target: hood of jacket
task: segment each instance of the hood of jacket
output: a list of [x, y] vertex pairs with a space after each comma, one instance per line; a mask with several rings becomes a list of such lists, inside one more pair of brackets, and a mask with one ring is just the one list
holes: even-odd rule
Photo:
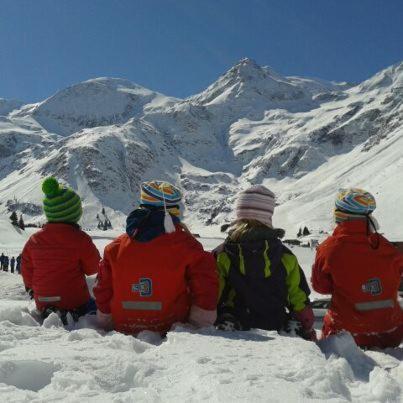
[[[139, 242], [148, 242], [165, 233], [164, 222], [165, 212], [163, 208], [150, 208], [140, 208], [136, 209], [129, 214], [126, 221], [126, 232], [131, 239], [134, 239]], [[171, 214], [174, 225], [180, 224], [179, 218]]]

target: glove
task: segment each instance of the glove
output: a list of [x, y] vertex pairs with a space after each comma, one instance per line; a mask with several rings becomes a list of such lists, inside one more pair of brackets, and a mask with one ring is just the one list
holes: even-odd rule
[[217, 316], [216, 310], [206, 310], [199, 307], [195, 305], [192, 305], [190, 311], [188, 322], [193, 325], [200, 328], [203, 327], [213, 326]]
[[99, 326], [105, 330], [113, 330], [114, 326], [112, 315], [110, 314], [103, 313], [99, 310], [98, 309], [96, 313], [97, 319], [97, 323], [98, 321]]
[[302, 311], [293, 313], [292, 316], [296, 321], [290, 320], [289, 323], [297, 321], [300, 323], [300, 329], [295, 331], [296, 334], [305, 339], [308, 340], [316, 341], [317, 339], [315, 330], [313, 328], [314, 322], [315, 320], [313, 311], [311, 307], [307, 305]]
[[312, 309], [310, 306], [306, 306], [302, 311], [292, 313], [292, 317], [294, 318], [301, 323], [302, 327], [305, 331], [308, 331], [312, 329], [314, 324], [315, 319], [314, 318], [314, 314]]

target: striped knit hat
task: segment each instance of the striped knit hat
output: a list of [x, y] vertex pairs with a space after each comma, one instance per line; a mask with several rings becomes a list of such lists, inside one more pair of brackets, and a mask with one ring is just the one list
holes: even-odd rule
[[335, 207], [334, 211], [335, 221], [337, 223], [353, 219], [368, 217], [376, 208], [376, 204], [374, 196], [370, 193], [364, 190], [356, 188], [350, 188], [348, 189], [340, 189], [335, 201]]
[[82, 215], [82, 207], [80, 197], [71, 189], [60, 185], [54, 177], [47, 177], [42, 184], [42, 190], [46, 196], [43, 200], [43, 206], [44, 212], [47, 218], [48, 222], [71, 223], [77, 223]]
[[236, 203], [236, 220], [245, 219], [251, 219], [256, 220], [272, 228], [272, 217], [275, 205], [275, 194], [262, 185], [255, 185], [241, 192], [238, 197]]
[[176, 187], [170, 183], [161, 181], [153, 180], [154, 181], [143, 182], [141, 185], [140, 203], [143, 205], [150, 205], [156, 207], [162, 207], [166, 206], [170, 213], [174, 215], [179, 216], [179, 204], [182, 198], [182, 194], [180, 190]]

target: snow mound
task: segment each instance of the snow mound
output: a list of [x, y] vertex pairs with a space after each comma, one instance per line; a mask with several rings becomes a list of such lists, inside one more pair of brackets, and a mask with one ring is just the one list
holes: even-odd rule
[[[0, 361], [0, 383], [13, 386], [18, 389], [29, 390], [37, 392], [50, 383], [55, 369], [53, 365], [49, 363], [33, 360], [17, 360], [13, 361]], [[36, 376], [32, 376], [33, 372]]]

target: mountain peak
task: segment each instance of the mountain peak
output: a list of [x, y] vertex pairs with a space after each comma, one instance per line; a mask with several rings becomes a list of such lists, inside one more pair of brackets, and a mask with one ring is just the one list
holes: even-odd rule
[[270, 68], [259, 66], [253, 59], [247, 58], [243, 58], [204, 91], [196, 96], [192, 97], [193, 100], [204, 105], [213, 104], [217, 105], [226, 102], [230, 99], [238, 105], [246, 106], [249, 109], [252, 100], [260, 99], [262, 108], [270, 108], [274, 103], [288, 101], [297, 99], [301, 99], [304, 95], [299, 87], [288, 81], [286, 77], [280, 75]]
[[40, 103], [36, 105], [33, 113], [36, 120], [49, 131], [64, 135], [68, 135], [83, 128], [123, 123], [135, 116], [141, 116], [145, 106], [161, 95], [124, 79], [104, 77], [99, 77], [75, 84], [62, 90]]
[[154, 92], [138, 84], [132, 82], [126, 79], [117, 78], [113, 77], [97, 77], [72, 85], [74, 86], [69, 87], [62, 91], [73, 89], [85, 90], [91, 87], [96, 87], [101, 88], [102, 86], [109, 89], [114, 90], [122, 90], [126, 92], [133, 92], [133, 90], [140, 91], [144, 93], [152, 93]]
[[253, 69], [260, 70], [261, 68], [254, 59], [249, 58], [245, 57], [246, 58], [242, 58], [233, 68], [237, 68], [238, 70], [245, 69]]
[[278, 75], [270, 69], [266, 67], [260, 67], [255, 60], [248, 58], [243, 58], [236, 64], [225, 73], [223, 77], [235, 78], [239, 80], [263, 79], [273, 75]]

